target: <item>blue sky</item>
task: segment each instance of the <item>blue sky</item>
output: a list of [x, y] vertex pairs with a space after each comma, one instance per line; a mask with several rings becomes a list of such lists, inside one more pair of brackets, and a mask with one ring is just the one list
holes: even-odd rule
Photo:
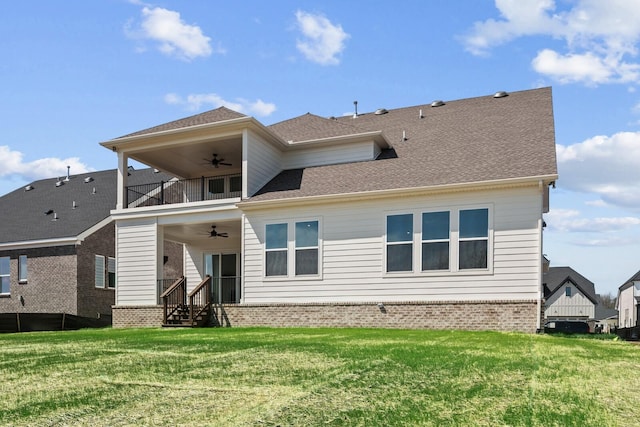
[[544, 251], [555, 266], [570, 266], [595, 283], [598, 293], [612, 293], [640, 268], [640, 0], [461, 0], [340, 2], [336, 1], [190, 1], [64, 0], [0, 3], [0, 191], [1, 195], [36, 179], [62, 176], [70, 164], [72, 173], [116, 168], [116, 157], [97, 143], [128, 133], [224, 105], [253, 116], [266, 125], [309, 112], [328, 117], [353, 112], [353, 101], [357, 99], [359, 112], [486, 95], [500, 90], [513, 91], [552, 85], [560, 179], [551, 196], [551, 211], [546, 216]]

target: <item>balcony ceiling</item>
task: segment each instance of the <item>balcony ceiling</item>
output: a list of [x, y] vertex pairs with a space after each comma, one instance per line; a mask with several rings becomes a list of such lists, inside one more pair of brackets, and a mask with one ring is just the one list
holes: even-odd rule
[[[220, 175], [241, 172], [242, 166], [242, 138], [239, 136], [222, 140], [207, 141], [190, 144], [185, 143], [131, 153], [130, 158], [167, 173], [183, 179], [204, 176]], [[224, 159], [224, 163], [230, 163], [231, 166], [220, 165], [217, 169], [211, 163], [214, 152], [219, 160]]]

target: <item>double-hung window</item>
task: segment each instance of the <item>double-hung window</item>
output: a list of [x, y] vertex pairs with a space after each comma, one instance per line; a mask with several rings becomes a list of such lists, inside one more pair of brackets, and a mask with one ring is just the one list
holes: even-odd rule
[[413, 214], [400, 214], [398, 215], [391, 215], [387, 216], [387, 232], [386, 255], [386, 272], [405, 272], [413, 270]]
[[440, 212], [427, 212], [422, 214], [422, 271], [441, 270], [449, 270], [450, 266], [450, 215], [449, 211], [442, 211]]
[[295, 275], [318, 275], [319, 253], [318, 226], [318, 221], [295, 222]]
[[486, 208], [477, 209], [460, 210], [459, 217], [459, 270], [472, 269], [486, 269], [488, 264], [489, 228], [488, 209]]
[[18, 279], [19, 283], [27, 283], [28, 276], [27, 273], [27, 256], [25, 255], [20, 255], [18, 261]]
[[288, 268], [287, 258], [288, 258], [288, 223], [280, 223], [278, 224], [270, 224], [266, 225], [265, 254], [265, 276], [286, 276]]
[[0, 257], [0, 294], [10, 294], [10, 257]]

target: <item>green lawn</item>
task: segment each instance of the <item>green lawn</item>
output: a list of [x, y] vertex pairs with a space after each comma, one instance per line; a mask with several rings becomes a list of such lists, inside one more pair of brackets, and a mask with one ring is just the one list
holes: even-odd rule
[[637, 425], [640, 419], [640, 347], [620, 341], [511, 333], [358, 329], [221, 329], [179, 329], [93, 330], [0, 335], [1, 394], [0, 425], [57, 426], [123, 426], [134, 425], [237, 426], [318, 426], [322, 425], [399, 426], [617, 426]]

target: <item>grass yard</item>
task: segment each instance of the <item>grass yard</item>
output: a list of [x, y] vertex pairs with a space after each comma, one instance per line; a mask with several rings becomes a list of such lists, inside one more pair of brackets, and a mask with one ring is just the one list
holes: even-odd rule
[[488, 332], [356, 329], [221, 329], [181, 329], [91, 330], [0, 335], [1, 400], [0, 425], [19, 426], [129, 426], [133, 425], [236, 426], [569, 426], [636, 426], [640, 419], [640, 346], [619, 341]]

